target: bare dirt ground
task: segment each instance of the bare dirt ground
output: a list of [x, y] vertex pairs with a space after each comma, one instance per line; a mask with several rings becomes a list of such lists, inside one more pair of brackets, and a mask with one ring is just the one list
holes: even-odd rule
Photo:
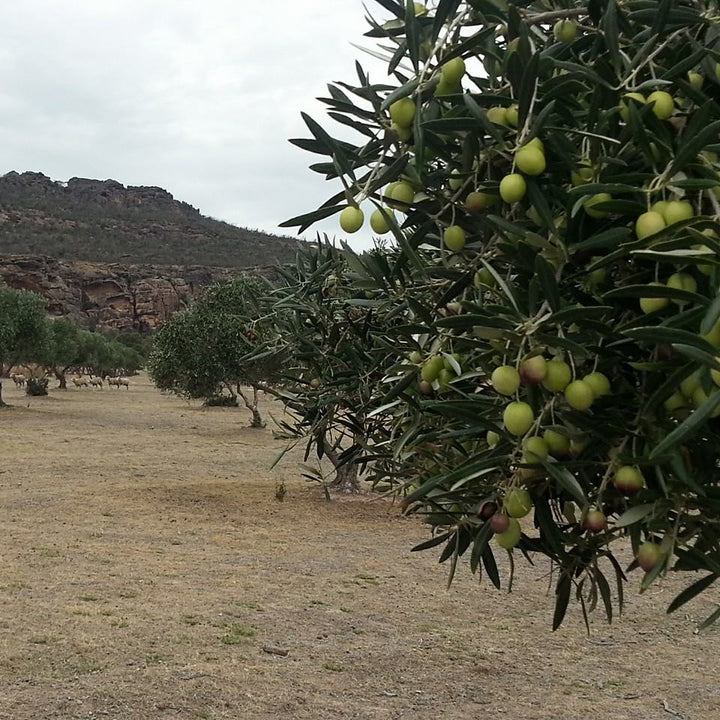
[[[30, 400], [3, 382], [11, 408], [0, 413], [0, 716], [2, 720], [118, 718], [246, 718], [454, 720], [473, 718], [661, 720], [720, 719], [720, 628], [694, 635], [694, 622], [710, 613], [720, 596], [709, 594], [689, 605], [689, 614], [665, 615], [666, 604], [689, 579], [671, 579], [641, 598], [635, 593], [640, 577], [632, 576], [624, 615], [610, 627], [597, 612], [589, 637], [575, 608], [558, 633], [550, 633], [552, 598], [546, 595], [546, 567], [520, 568], [512, 595], [481, 585], [463, 568], [449, 591], [444, 588], [446, 572], [431, 553], [410, 554], [412, 545], [428, 537], [425, 525], [398, 515], [397, 507], [361, 499], [326, 502], [320, 491], [300, 481], [297, 464], [290, 460], [272, 472], [268, 467], [282, 445], [269, 430], [250, 430], [245, 410], [206, 409], [157, 393], [144, 378], [135, 378], [130, 392], [75, 390]], [[285, 503], [274, 500], [275, 483], [282, 477], [288, 485]], [[266, 652], [272, 645], [289, 651], [286, 657]]]

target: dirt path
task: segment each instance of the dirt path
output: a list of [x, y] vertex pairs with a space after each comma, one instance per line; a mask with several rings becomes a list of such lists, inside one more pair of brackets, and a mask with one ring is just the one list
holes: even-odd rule
[[[520, 569], [512, 595], [481, 586], [463, 570], [449, 591], [444, 590], [445, 570], [428, 554], [411, 554], [408, 548], [426, 537], [426, 528], [389, 507], [360, 500], [326, 503], [319, 492], [299, 481], [297, 467], [288, 461], [272, 473], [268, 466], [282, 446], [269, 431], [247, 430], [244, 410], [204, 409], [155, 392], [145, 380], [136, 378], [130, 392], [73, 390], [29, 401], [3, 383], [13, 408], [0, 413], [0, 716], [2, 720], [118, 718], [247, 718], [427, 720], [472, 718], [662, 720], [720, 719], [720, 628], [695, 636], [692, 621], [710, 613], [720, 594], [708, 595], [690, 606], [691, 615], [665, 616], [665, 607], [680, 585], [674, 580], [640, 598], [631, 589], [624, 617], [609, 628], [598, 613], [589, 638], [576, 611], [558, 633], [550, 633], [551, 599], [545, 596], [547, 566]], [[276, 479], [285, 477], [289, 491], [283, 504], [273, 498]], [[289, 650], [287, 657], [264, 652], [265, 645]]]

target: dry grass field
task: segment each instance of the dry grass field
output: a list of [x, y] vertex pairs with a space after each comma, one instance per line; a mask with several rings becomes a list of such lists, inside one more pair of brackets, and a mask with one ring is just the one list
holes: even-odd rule
[[[157, 393], [143, 377], [134, 379], [130, 391], [54, 390], [48, 398], [28, 399], [3, 382], [10, 408], [0, 412], [0, 719], [5, 720], [121, 718], [350, 720], [509, 719], [715, 720], [720, 717], [720, 628], [696, 635], [693, 623], [711, 612], [720, 595], [710, 593], [688, 606], [688, 613], [666, 616], [665, 606], [687, 579], [670, 578], [642, 597], [634, 593], [640, 578], [633, 575], [624, 616], [608, 626], [598, 612], [588, 637], [576, 607], [558, 632], [550, 633], [552, 599], [547, 592], [547, 565], [520, 566], [512, 595], [478, 583], [463, 567], [451, 589], [445, 590], [446, 569], [430, 554], [408, 552], [428, 532], [417, 520], [400, 517], [396, 506], [360, 499], [325, 501], [319, 490], [302, 482], [292, 457], [273, 472], [268, 468], [282, 445], [269, 430], [250, 430], [245, 410], [208, 409]], [[282, 477], [288, 486], [285, 502], [275, 501], [275, 482]], [[278, 648], [288, 651], [286, 657], [266, 651]]]

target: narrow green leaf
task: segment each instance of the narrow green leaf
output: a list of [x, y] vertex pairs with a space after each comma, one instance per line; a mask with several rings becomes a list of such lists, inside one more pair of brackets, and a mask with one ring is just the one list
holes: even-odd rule
[[583, 507], [588, 504], [587, 498], [582, 488], [575, 477], [564, 467], [558, 464], [543, 460], [542, 465], [552, 476], [556, 481], [560, 487], [568, 493]]
[[398, 88], [397, 88], [386, 96], [381, 105], [381, 110], [386, 110], [396, 101], [412, 94], [418, 86], [418, 78], [414, 78]]
[[552, 515], [548, 498], [544, 495], [535, 500], [534, 506], [535, 518], [541, 533], [541, 539], [548, 543], [556, 558], [561, 558], [565, 553], [563, 537], [562, 533], [558, 527], [556, 522]]
[[720, 371], [720, 363], [716, 356], [717, 350], [713, 348], [712, 354], [700, 349], [695, 345], [692, 346], [678, 343], [673, 343], [672, 348], [685, 356], [698, 362], [703, 365], [711, 368]]
[[404, 18], [405, 11], [404, 4], [402, 5], [398, 4], [395, 0], [376, 0], [377, 2], [390, 12], [400, 19]]
[[440, 0], [440, 1], [435, 11], [435, 15], [432, 29], [431, 40], [434, 43], [438, 38], [441, 31], [444, 27], [448, 18], [455, 15], [459, 7], [462, 0]]
[[602, 572], [597, 567], [595, 570], [594, 577], [598, 587], [605, 609], [608, 621], [610, 624], [612, 622], [613, 614], [612, 598], [609, 584]]
[[[683, 290], [672, 288], [666, 286], [640, 285], [628, 285], [628, 286], [616, 288], [603, 294], [603, 299], [627, 298], [639, 298], [644, 297], [651, 298], [666, 298], [683, 302], [694, 302], [703, 306], [707, 305], [709, 302], [708, 298], [698, 294]], [[599, 262], [592, 266], [600, 266]]]
[[694, 347], [702, 351], [707, 354], [715, 354], [715, 348], [700, 336], [691, 332], [677, 328], [673, 328], [662, 326], [640, 327], [634, 328], [623, 331], [622, 335], [632, 338], [637, 341], [653, 344], [674, 344], [676, 343]]
[[720, 130], [720, 120], [716, 120], [704, 128], [696, 135], [690, 135], [686, 141], [678, 150], [672, 164], [666, 174], [669, 178], [680, 170], [681, 170], [690, 162], [695, 160], [698, 153], [702, 150], [709, 144], [717, 140]]
[[553, 313], [545, 322], [548, 324], [561, 324], [573, 322], [580, 323], [585, 319], [603, 318], [614, 312], [613, 306], [585, 306], [577, 305], [572, 307], [567, 307]]
[[553, 631], [557, 630], [563, 622], [567, 609], [570, 597], [572, 585], [571, 577], [564, 568], [561, 568], [561, 573], [557, 583], [555, 592], [556, 598], [555, 607], [553, 617]]
[[700, 334], [707, 334], [713, 327], [720, 316], [720, 292], [709, 305], [700, 325]]
[[670, 10], [673, 4], [673, 0], [660, 0], [657, 10], [652, 19], [652, 26], [651, 31], [655, 34], [659, 34], [663, 32], [665, 28]]
[[492, 535], [492, 528], [489, 522], [485, 522], [476, 534], [471, 553], [470, 564], [471, 570], [474, 574], [479, 566], [482, 554]]
[[471, 114], [480, 124], [485, 133], [491, 136], [497, 143], [503, 143], [503, 138], [502, 133], [499, 128], [489, 121], [485, 110], [481, 108], [469, 93], [464, 93], [463, 98], [465, 105]]
[[405, 23], [406, 42], [409, 56], [414, 69], [417, 72], [419, 68], [420, 31], [418, 19], [415, 12], [415, 3], [411, 0], [406, 0]]
[[603, 31], [603, 39], [616, 72], [620, 70], [621, 66], [621, 60], [618, 37], [617, 8], [615, 0], [609, 0], [604, 11], [601, 24], [601, 28]]
[[524, 125], [527, 119], [533, 97], [535, 93], [538, 76], [538, 70], [540, 58], [540, 53], [534, 53], [530, 59], [525, 68], [519, 88], [517, 88], [518, 110], [519, 124], [521, 128]]
[[309, 213], [294, 217], [279, 224], [279, 227], [291, 227], [300, 226], [299, 233], [314, 223], [339, 212], [347, 206], [343, 205], [333, 205], [335, 206], [324, 207]]
[[501, 585], [498, 567], [492, 549], [488, 543], [486, 543], [481, 554], [483, 565], [487, 574], [494, 586], [498, 589], [500, 589]]
[[712, 625], [720, 619], [720, 606], [715, 611], [698, 626], [698, 631], [702, 631], [706, 629]]
[[453, 531], [450, 531], [432, 538], [417, 545], [412, 548], [410, 552], [418, 552], [426, 550], [437, 546], [445, 542], [449, 538], [453, 535]]
[[560, 308], [561, 304], [560, 295], [553, 266], [539, 253], [535, 260], [535, 269], [536, 275], [551, 309], [556, 313]]
[[667, 609], [668, 614], [673, 612], [692, 599], [707, 589], [719, 579], [720, 575], [716, 573], [711, 573], [692, 584], [676, 596], [670, 604]]
[[606, 247], [615, 247], [630, 236], [631, 232], [630, 228], [612, 228], [612, 229], [600, 232], [574, 245], [570, 248], [570, 252], [575, 253], [582, 252], [597, 248]]
[[310, 116], [307, 113], [301, 112], [301, 116], [315, 138], [320, 142], [324, 143], [332, 153], [333, 161], [336, 161], [343, 173], [354, 179], [354, 174], [351, 166], [339, 142], [333, 138]]
[[636, 195], [640, 192], [636, 186], [617, 183], [587, 183], [589, 184], [579, 185], [570, 189], [568, 195], [574, 200], [578, 197], [583, 197], [587, 195], [593, 195], [601, 193], [607, 193], [614, 195], [632, 194]]
[[651, 503], [649, 504], [644, 504], [631, 507], [621, 515], [615, 523], [615, 527], [618, 528], [626, 527], [634, 524], [645, 518], [652, 513], [655, 505]]
[[616, 585], [618, 596], [618, 604], [620, 613], [621, 613], [624, 605], [624, 588], [623, 583], [627, 581], [627, 579], [617, 559], [609, 552], [606, 556], [613, 566], [616, 577]]
[[650, 455], [650, 460], [653, 460], [665, 454], [694, 434], [702, 427], [720, 405], [720, 392], [714, 394], [697, 409], [693, 411], [691, 415], [661, 441], [652, 451]]
[[452, 556], [457, 557], [458, 540], [459, 536], [459, 530], [457, 531], [453, 531], [438, 559], [438, 563], [441, 564], [448, 560]]
[[513, 306], [515, 310], [519, 312], [517, 301], [510, 287], [498, 273], [496, 269], [493, 266], [486, 262], [484, 258], [481, 258], [481, 261], [485, 267], [495, 279], [497, 283]]
[[683, 366], [674, 371], [655, 391], [650, 397], [643, 410], [643, 415], [649, 415], [655, 411], [664, 401], [677, 391], [680, 383], [696, 369], [695, 363], [691, 363]]

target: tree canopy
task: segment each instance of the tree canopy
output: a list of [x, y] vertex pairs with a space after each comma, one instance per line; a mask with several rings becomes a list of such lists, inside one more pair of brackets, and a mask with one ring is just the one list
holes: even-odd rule
[[[260, 427], [265, 424], [258, 409], [258, 390], [262, 384], [272, 379], [279, 367], [280, 355], [271, 351], [255, 356], [255, 349], [274, 331], [270, 319], [263, 317], [262, 300], [267, 292], [267, 285], [264, 281], [248, 277], [242, 277], [232, 281], [209, 286], [191, 308], [175, 315], [158, 330], [149, 362], [149, 369], [152, 379], [159, 388], [189, 398], [211, 398], [226, 390], [234, 397], [239, 395], [253, 415], [252, 426]], [[243, 385], [252, 388], [252, 397], [243, 390]]]
[[[310, 167], [337, 187], [321, 208], [286, 222], [301, 229], [337, 213], [343, 232], [353, 233], [363, 225], [367, 208], [374, 233], [390, 233], [395, 246], [360, 255], [346, 247], [339, 258], [316, 274], [341, 277], [334, 316], [324, 318], [314, 356], [302, 358], [307, 369], [330, 367], [325, 340], [342, 331], [352, 310], [362, 319], [374, 314], [349, 378], [332, 368], [304, 404], [332, 407], [345, 384], [356, 415], [370, 420], [354, 438], [363, 450], [351, 456], [375, 483], [390, 483], [406, 495], [407, 512], [424, 514], [434, 536], [417, 549], [439, 547], [452, 577], [460, 557], [500, 586], [496, 552], [546, 555], [557, 570], [554, 627], [559, 626], [573, 594], [585, 610], [600, 603], [612, 618], [611, 578], [620, 604], [627, 571], [643, 570], [642, 591], [668, 570], [699, 572], [701, 577], [669, 606], [674, 610], [720, 579], [720, 425], [720, 303], [717, 268], [720, 263], [720, 70], [720, 43], [714, 3], [699, 1], [500, 3], [493, 0], [448, 1], [429, 8], [416, 3], [379, 0], [366, 37], [378, 42], [372, 53], [387, 60], [388, 77], [377, 82], [357, 63], [355, 81], [332, 83], [325, 98], [329, 118], [343, 125], [338, 137], [304, 114], [311, 137], [291, 141], [322, 158]], [[317, 336], [318, 307], [306, 303], [308, 284], [297, 284], [299, 322]], [[635, 560], [625, 570], [614, 551], [619, 540], [630, 540]]]

